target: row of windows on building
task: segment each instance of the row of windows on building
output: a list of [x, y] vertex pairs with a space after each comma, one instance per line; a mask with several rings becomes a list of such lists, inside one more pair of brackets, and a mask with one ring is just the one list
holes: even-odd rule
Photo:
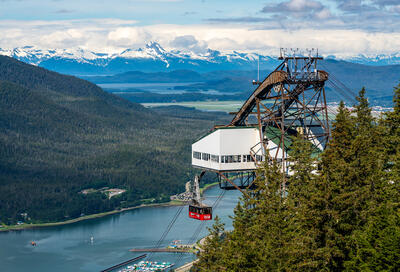
[[[250, 162], [254, 162], [254, 157], [250, 155], [224, 155], [220, 156], [208, 154], [209, 153], [204, 153], [193, 151], [193, 158], [206, 161], [210, 161], [218, 163], [221, 161], [221, 163], [233, 163]], [[264, 157], [260, 155], [256, 155], [256, 160], [259, 161], [264, 161]]]

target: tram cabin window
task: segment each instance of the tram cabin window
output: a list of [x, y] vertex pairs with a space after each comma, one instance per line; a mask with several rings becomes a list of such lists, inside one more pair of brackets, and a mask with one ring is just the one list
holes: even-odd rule
[[216, 162], [219, 163], [219, 156], [215, 155], [211, 155], [211, 160], [212, 162]]
[[247, 162], [254, 162], [254, 160], [253, 156], [249, 155], [246, 155], [247, 159]]
[[240, 163], [242, 160], [242, 156], [240, 155], [227, 155], [225, 156], [221, 156], [221, 163]]
[[241, 161], [241, 155], [236, 155], [236, 161], [240, 163]]
[[209, 161], [210, 159], [210, 154], [206, 153], [202, 153], [202, 159], [206, 161]]
[[193, 151], [193, 158], [201, 160], [201, 153], [199, 152]]
[[194, 213], [201, 214], [212, 214], [212, 207], [205, 207], [191, 206], [190, 204], [189, 209], [189, 211]]

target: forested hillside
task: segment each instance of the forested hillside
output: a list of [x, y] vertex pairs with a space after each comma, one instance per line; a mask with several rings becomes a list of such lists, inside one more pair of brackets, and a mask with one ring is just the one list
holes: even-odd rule
[[283, 183], [279, 165], [267, 162], [259, 168], [255, 192], [249, 197], [245, 196], [235, 210], [233, 221], [234, 231], [225, 233], [224, 227], [217, 218], [193, 271], [379, 271], [400, 271], [400, 99], [400, 85], [396, 88], [394, 100], [394, 110], [377, 119], [372, 116], [364, 88], [357, 98], [358, 102], [351, 112], [341, 103], [335, 120], [329, 144], [317, 161], [312, 155], [313, 151], [311, 143], [299, 135], [294, 141], [290, 158], [292, 175]]
[[[227, 119], [226, 115], [217, 113], [205, 115], [190, 114], [184, 118], [177, 115], [175, 110], [164, 110], [160, 114], [105, 92], [94, 84], [71, 76], [63, 75], [17, 61], [0, 55], [0, 222], [8, 224], [24, 219], [20, 214], [27, 213], [32, 222], [41, 222], [63, 220], [78, 217], [82, 214], [88, 214], [111, 210], [116, 208], [140, 204], [144, 199], [167, 200], [169, 195], [180, 192], [184, 189], [184, 183], [193, 176], [190, 164], [190, 145], [194, 139], [211, 128], [214, 123], [224, 123]], [[127, 193], [109, 199], [102, 193], [81, 194], [82, 189], [109, 187], [126, 189]]]

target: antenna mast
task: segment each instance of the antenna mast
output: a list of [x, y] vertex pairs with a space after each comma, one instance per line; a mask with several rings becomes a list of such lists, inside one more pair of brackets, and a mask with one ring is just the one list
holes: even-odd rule
[[260, 82], [260, 79], [259, 81], [260, 77], [260, 55], [258, 55], [258, 73], [257, 82]]
[[257, 77], [257, 81], [255, 80], [252, 81], [252, 84], [255, 85], [259, 85], [261, 84], [260, 79], [260, 56], [258, 53], [258, 58], [257, 63], [258, 61]]

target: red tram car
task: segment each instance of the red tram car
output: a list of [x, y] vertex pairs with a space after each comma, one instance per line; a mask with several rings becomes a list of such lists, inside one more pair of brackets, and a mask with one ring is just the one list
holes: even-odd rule
[[212, 220], [212, 207], [204, 206], [199, 206], [189, 205], [189, 217], [195, 219], [203, 221], [208, 220]]

